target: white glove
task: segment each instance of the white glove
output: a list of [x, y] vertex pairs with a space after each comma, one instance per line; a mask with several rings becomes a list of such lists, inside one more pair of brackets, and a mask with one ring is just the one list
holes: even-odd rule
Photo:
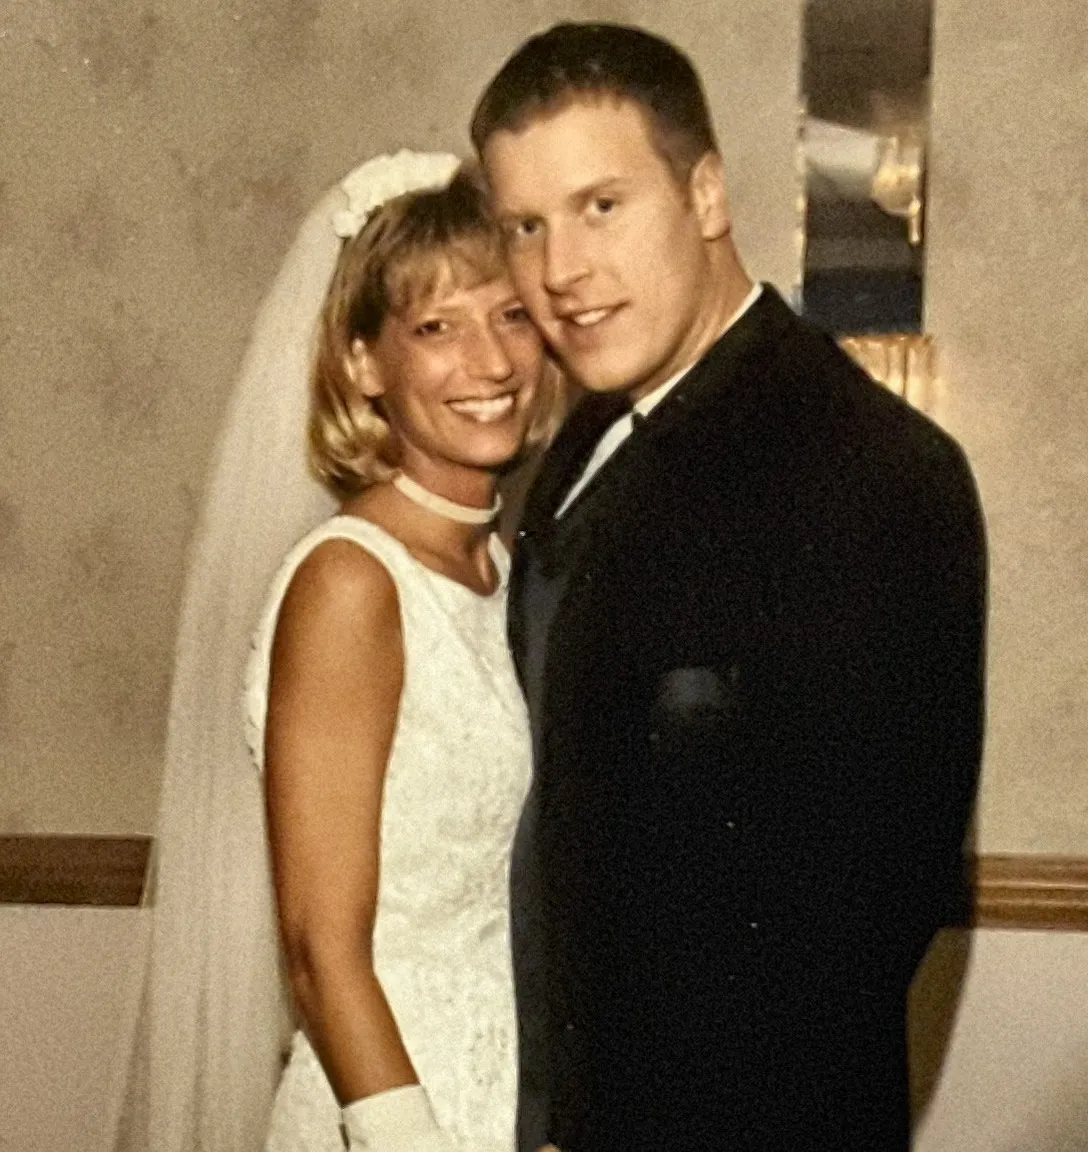
[[354, 1151], [365, 1149], [371, 1152], [457, 1152], [451, 1140], [438, 1126], [424, 1089], [418, 1083], [388, 1090], [354, 1102], [342, 1109], [341, 1130], [346, 1148]]

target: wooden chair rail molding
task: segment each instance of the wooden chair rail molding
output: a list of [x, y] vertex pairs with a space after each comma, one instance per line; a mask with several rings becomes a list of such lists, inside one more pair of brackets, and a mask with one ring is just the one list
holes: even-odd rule
[[975, 859], [971, 865], [974, 909], [973, 922], [977, 927], [992, 928], [1048, 929], [1063, 931], [1088, 931], [1088, 858], [1023, 855], [985, 855]]
[[[151, 837], [109, 837], [66, 835], [20, 835], [0, 837], [0, 904], [63, 905], [137, 907], [143, 894], [151, 843]], [[1088, 931], [1088, 858], [1041, 856], [982, 855], [969, 863], [973, 894], [973, 925], [980, 928], [1041, 929], [1060, 931]]]
[[84, 905], [110, 907], [133, 907], [139, 905], [143, 892], [152, 841], [150, 837], [110, 837], [75, 835], [16, 835], [0, 837], [0, 904]]

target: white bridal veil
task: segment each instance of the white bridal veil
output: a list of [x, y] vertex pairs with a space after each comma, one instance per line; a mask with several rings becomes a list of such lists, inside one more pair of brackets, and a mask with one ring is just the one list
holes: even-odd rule
[[344, 205], [345, 195], [336, 187], [308, 215], [261, 310], [218, 438], [189, 562], [177, 643], [155, 851], [151, 947], [142, 1016], [136, 1043], [123, 1146], [135, 1152], [254, 1152], [261, 1147], [288, 1027], [287, 1001], [280, 978], [260, 784], [246, 748], [242, 709], [244, 674], [252, 629], [273, 573], [292, 542], [331, 512], [333, 500], [309, 473], [306, 461], [307, 383], [317, 320], [341, 246], [330, 219]]
[[189, 562], [178, 635], [155, 848], [151, 942], [146, 983], [118, 1152], [258, 1152], [263, 1142], [290, 1026], [288, 1001], [280, 970], [261, 786], [246, 745], [243, 702], [250, 638], [271, 579], [291, 545], [334, 510], [334, 500], [309, 473], [306, 456], [309, 380], [318, 320], [344, 237], [355, 235], [374, 209], [400, 193], [446, 185], [458, 166], [456, 156], [403, 152], [367, 161], [326, 194], [306, 218], [260, 311], [219, 435]]

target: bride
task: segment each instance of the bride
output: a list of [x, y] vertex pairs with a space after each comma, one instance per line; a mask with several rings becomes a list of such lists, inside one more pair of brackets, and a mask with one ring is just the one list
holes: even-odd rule
[[[452, 157], [402, 153], [363, 165], [310, 217], [263, 312], [220, 447], [183, 613], [159, 831], [158, 883], [149, 989], [149, 1137], [154, 1150], [306, 1152], [364, 1146], [382, 1152], [508, 1152], [514, 1146], [517, 1041], [510, 958], [508, 886], [510, 847], [531, 768], [527, 723], [505, 644], [506, 554], [494, 531], [497, 478], [548, 425], [558, 397], [540, 340], [509, 283], [483, 193]], [[263, 779], [278, 934], [299, 1025], [274, 1096], [278, 984], [271, 953], [273, 926], [256, 773], [246, 783], [215, 778], [238, 769], [229, 739], [209, 740], [208, 710], [218, 710], [233, 669], [228, 619], [212, 593], [218, 588], [237, 601], [253, 567], [268, 569], [268, 536], [284, 537], [286, 521], [302, 536], [272, 579], [245, 672], [248, 744]], [[298, 378], [321, 297], [309, 416], [310, 465], [340, 506], [313, 528], [324, 509], [289, 451], [276, 461], [277, 445], [304, 435]], [[248, 504], [260, 514], [241, 528], [255, 556], [223, 536]]]

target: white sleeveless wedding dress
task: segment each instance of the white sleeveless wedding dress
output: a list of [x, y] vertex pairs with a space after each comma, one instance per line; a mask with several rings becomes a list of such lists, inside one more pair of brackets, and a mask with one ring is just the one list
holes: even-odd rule
[[[404, 685], [384, 789], [381, 828], [381, 874], [374, 942], [375, 968], [420, 1081], [428, 1092], [438, 1123], [462, 1152], [512, 1152], [515, 1140], [516, 1084], [516, 1023], [509, 936], [509, 864], [511, 845], [530, 775], [531, 752], [526, 713], [505, 642], [507, 559], [497, 536], [491, 542], [501, 587], [484, 597], [420, 564], [400, 543], [373, 524], [355, 517], [335, 516], [309, 534], [288, 555], [275, 580], [255, 638], [247, 679], [247, 732], [257, 767], [262, 767], [271, 644], [281, 602], [296, 568], [323, 540], [350, 539], [376, 557], [392, 575], [398, 594], [405, 651]], [[342, 1152], [338, 1105], [307, 1038], [298, 1031], [274, 1102], [266, 1152]]]

